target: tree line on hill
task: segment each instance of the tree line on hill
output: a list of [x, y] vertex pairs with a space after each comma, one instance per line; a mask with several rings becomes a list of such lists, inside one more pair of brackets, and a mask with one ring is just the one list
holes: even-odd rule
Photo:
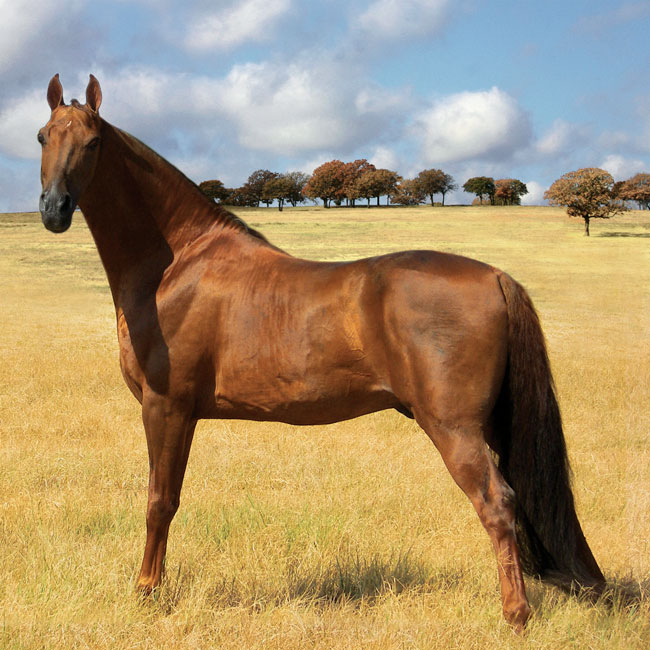
[[[458, 185], [452, 176], [439, 169], [423, 169], [414, 179], [405, 179], [394, 171], [377, 167], [365, 159], [360, 159], [350, 162], [332, 160], [317, 167], [311, 176], [300, 172], [278, 173], [260, 169], [252, 173], [240, 188], [226, 188], [220, 180], [210, 180], [200, 183], [199, 187], [207, 196], [221, 203], [236, 206], [258, 207], [262, 204], [269, 206], [276, 201], [280, 211], [286, 203], [295, 206], [308, 200], [320, 200], [327, 209], [331, 205], [356, 207], [358, 201], [365, 200], [368, 208], [374, 199], [379, 207], [381, 197], [387, 197], [387, 203], [402, 205], [416, 205], [428, 202], [434, 207], [434, 197], [440, 194], [442, 206], [448, 192], [458, 189]], [[528, 192], [525, 184], [516, 179], [495, 179], [488, 177], [473, 177], [462, 186], [465, 191], [476, 194], [479, 201], [497, 205], [520, 205], [522, 196]]]
[[[386, 169], [378, 169], [364, 158], [350, 162], [332, 160], [317, 167], [311, 176], [301, 172], [278, 173], [267, 170], [256, 170], [240, 188], [227, 189], [219, 179], [201, 182], [199, 188], [212, 199], [228, 205], [258, 207], [263, 203], [269, 206], [275, 202], [281, 211], [286, 202], [294, 206], [309, 200], [321, 200], [325, 207], [345, 205], [354, 207], [357, 201], [366, 200], [369, 208], [373, 199], [380, 205], [380, 197], [385, 196], [388, 202], [400, 205], [415, 205], [429, 202], [434, 206], [434, 196], [440, 195], [443, 206], [447, 193], [459, 188], [453, 177], [439, 169], [422, 170], [414, 179], [404, 179], [396, 172]], [[554, 182], [543, 196], [552, 205], [567, 207], [568, 215], [583, 218], [585, 225], [585, 234], [589, 234], [589, 220], [596, 218], [608, 218], [625, 210], [627, 202], [637, 202], [639, 209], [650, 209], [650, 173], [639, 173], [625, 181], [615, 182], [609, 172], [596, 168], [585, 168], [565, 174]], [[482, 176], [469, 178], [462, 186], [465, 191], [476, 195], [475, 203], [495, 205], [521, 205], [521, 199], [528, 191], [526, 185], [518, 179], [507, 178], [495, 180], [491, 177]]]

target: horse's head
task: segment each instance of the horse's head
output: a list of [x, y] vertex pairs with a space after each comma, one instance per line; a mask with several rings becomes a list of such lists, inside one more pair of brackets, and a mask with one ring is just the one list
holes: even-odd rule
[[96, 78], [92, 74], [86, 90], [86, 104], [82, 105], [74, 99], [68, 106], [63, 102], [63, 90], [57, 73], [50, 81], [47, 93], [47, 100], [52, 111], [49, 121], [38, 133], [38, 139], [42, 146], [41, 180], [43, 189], [39, 206], [43, 223], [48, 230], [59, 233], [68, 229], [78, 200], [92, 179], [98, 159], [101, 142], [101, 122], [98, 111], [102, 98], [101, 88]]

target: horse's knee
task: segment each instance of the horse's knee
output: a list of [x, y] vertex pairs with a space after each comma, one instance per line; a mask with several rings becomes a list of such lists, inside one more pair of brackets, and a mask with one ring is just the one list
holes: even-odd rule
[[154, 495], [149, 500], [147, 510], [147, 523], [154, 526], [168, 524], [173, 518], [179, 507], [179, 497], [165, 497], [158, 495]]

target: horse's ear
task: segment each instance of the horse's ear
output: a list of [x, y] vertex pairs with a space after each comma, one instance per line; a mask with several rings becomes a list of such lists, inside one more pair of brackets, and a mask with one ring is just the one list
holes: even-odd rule
[[100, 85], [97, 79], [91, 73], [89, 82], [86, 91], [86, 104], [93, 112], [97, 113], [102, 101], [102, 93]]
[[63, 97], [63, 90], [58, 73], [50, 80], [47, 92], [47, 97], [48, 103], [52, 111], [53, 111], [59, 106], [64, 104]]

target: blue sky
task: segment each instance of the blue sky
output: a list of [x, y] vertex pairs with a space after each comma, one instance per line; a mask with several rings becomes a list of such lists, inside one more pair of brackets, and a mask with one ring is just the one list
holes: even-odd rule
[[[585, 166], [604, 167], [619, 181], [650, 168], [650, 1], [572, 0], [313, 0], [308, 2], [296, 0], [120, 0], [111, 2], [83, 0], [0, 0], [0, 211], [36, 210], [40, 191], [38, 129], [50, 116], [45, 96], [50, 76], [60, 72], [66, 99], [83, 98], [89, 72], [98, 77], [104, 93], [103, 117], [147, 142], [197, 182], [216, 177], [229, 186], [240, 186], [254, 169], [310, 172], [325, 160], [364, 158], [411, 178], [424, 168], [442, 168], [461, 184], [471, 176], [516, 177], [528, 184], [530, 193], [524, 202], [541, 203], [544, 190], [563, 173]], [[447, 202], [466, 202], [473, 198], [458, 191]]]

